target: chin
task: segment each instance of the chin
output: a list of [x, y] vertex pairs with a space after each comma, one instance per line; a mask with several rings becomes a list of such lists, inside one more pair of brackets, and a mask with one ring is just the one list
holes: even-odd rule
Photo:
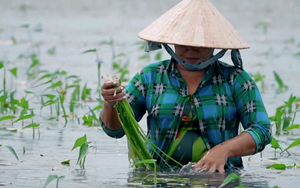
[[200, 63], [201, 61], [201, 59], [186, 59], [185, 57], [184, 61], [191, 63]]

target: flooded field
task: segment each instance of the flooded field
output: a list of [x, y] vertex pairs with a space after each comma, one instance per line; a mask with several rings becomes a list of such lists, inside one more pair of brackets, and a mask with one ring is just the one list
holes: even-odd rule
[[[168, 58], [168, 54], [161, 50], [162, 54], [152, 53], [148, 55], [141, 50], [141, 41], [136, 34], [160, 15], [179, 2], [179, 0], [154, 0], [150, 1], [130, 0], [125, 1], [93, 0], [60, 1], [16, 0], [11, 1], [0, 0], [0, 62], [4, 62], [0, 70], [0, 100], [1, 104], [0, 121], [0, 187], [9, 188], [43, 188], [49, 175], [65, 176], [59, 180], [59, 187], [101, 187], [105, 188], [124, 187], [148, 187], [140, 182], [147, 174], [131, 172], [128, 162], [126, 137], [119, 140], [110, 138], [103, 132], [94, 117], [99, 115], [99, 103], [95, 100], [99, 97], [97, 91], [99, 79], [95, 53], [81, 53], [87, 50], [96, 49], [98, 55], [102, 60], [100, 71], [102, 76], [121, 73], [128, 69], [127, 79], [131, 77], [145, 65], [156, 60]], [[274, 120], [272, 136], [278, 141], [278, 146], [273, 141], [273, 147], [278, 147], [276, 154], [270, 144], [261, 154], [244, 158], [245, 170], [241, 172], [241, 184], [248, 187], [267, 187], [298, 188], [300, 183], [300, 146], [296, 144], [300, 138], [298, 109], [300, 100], [300, 85], [298, 76], [300, 72], [300, 2], [296, 0], [282, 1], [255, 0], [249, 1], [227, 0], [210, 0], [235, 27], [247, 42], [251, 45], [251, 49], [241, 51], [245, 68], [257, 82], [270, 117]], [[159, 174], [161, 183], [156, 187], [217, 187], [221, 185], [225, 177], [217, 174], [211, 175], [200, 174], [196, 175], [168, 174]], [[91, 147], [86, 158], [84, 168], [76, 164], [80, 148], [72, 149], [77, 138], [85, 135]], [[62, 106], [54, 88], [64, 88], [67, 82], [68, 86]], [[270, 169], [266, 167], [280, 163], [283, 170]], [[5, 146], [9, 145], [15, 150], [19, 160]], [[146, 131], [146, 117], [139, 123]], [[56, 180], [50, 183], [47, 187], [56, 187]], [[284, 104], [287, 111], [276, 110]], [[222, 60], [228, 62], [230, 58], [229, 53]], [[281, 153], [280, 148], [285, 149], [293, 143], [292, 147]], [[61, 162], [70, 160], [70, 165], [62, 165]], [[63, 109], [67, 115], [73, 114], [65, 120]], [[89, 107], [94, 110], [95, 115], [91, 114]], [[75, 92], [78, 83], [81, 87]], [[29, 114], [32, 108], [34, 115]], [[52, 82], [45, 83], [52, 78]], [[22, 110], [27, 113], [20, 114]]]

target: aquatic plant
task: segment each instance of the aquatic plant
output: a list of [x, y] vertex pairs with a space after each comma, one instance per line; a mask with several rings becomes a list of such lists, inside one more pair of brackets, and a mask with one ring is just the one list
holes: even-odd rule
[[18, 156], [14, 149], [10, 146], [6, 145], [1, 145], [0, 143], [0, 149], [2, 146], [6, 148], [14, 155], [17, 160], [19, 160]]
[[[223, 182], [218, 188], [221, 188], [237, 180], [239, 181], [239, 186], [237, 187], [241, 187], [240, 188], [244, 186], [241, 186], [241, 176], [234, 173], [232, 173], [230, 174], [225, 178]], [[235, 188], [237, 188], [236, 186]]]
[[46, 188], [52, 181], [56, 180], [56, 188], [58, 188], [59, 182], [59, 180], [64, 178], [66, 176], [59, 176], [55, 174], [53, 175], [49, 175], [46, 181], [44, 188]]
[[287, 132], [294, 129], [298, 129], [299, 127], [299, 125], [294, 124], [295, 119], [296, 115], [300, 110], [299, 106], [300, 98], [298, 98], [293, 95], [292, 94], [288, 100], [284, 102], [285, 104], [277, 108], [274, 116], [270, 117], [271, 122], [274, 124], [275, 124], [276, 130], [276, 135], [280, 135], [282, 131]]
[[283, 81], [279, 75], [274, 71], [273, 72], [274, 76], [276, 81], [278, 85], [277, 91], [280, 92], [284, 91], [285, 90], [289, 88], [283, 83]]
[[87, 53], [91, 53], [91, 52], [96, 54], [96, 60], [97, 66], [98, 78], [97, 91], [99, 95], [98, 96], [98, 100], [100, 103], [101, 99], [101, 87], [100, 89], [101, 85], [101, 64], [103, 64], [103, 60], [101, 59], [100, 58], [97, 53], [97, 50], [95, 49], [89, 49], [91, 50], [87, 50], [81, 53], [83, 54]]
[[35, 129], [38, 129], [38, 135], [40, 139], [40, 132], [39, 128], [40, 124], [36, 123], [33, 123], [33, 120], [32, 123], [27, 125], [22, 128], [22, 129], [31, 128], [32, 128], [33, 132], [33, 139], [35, 139]]
[[265, 82], [265, 77], [267, 76], [260, 74], [262, 73], [257, 73], [255, 74], [250, 74], [254, 81], [254, 82], [258, 84], [259, 82], [261, 85], [261, 92], [264, 92], [267, 88]]
[[85, 165], [85, 163], [86, 157], [88, 153], [89, 149], [89, 144], [92, 142], [87, 142], [87, 139], [85, 134], [84, 136], [77, 139], [72, 149], [70, 150], [72, 151], [77, 148], [79, 147], [80, 149], [79, 148], [79, 153], [77, 161], [77, 165], [78, 163], [83, 169]]

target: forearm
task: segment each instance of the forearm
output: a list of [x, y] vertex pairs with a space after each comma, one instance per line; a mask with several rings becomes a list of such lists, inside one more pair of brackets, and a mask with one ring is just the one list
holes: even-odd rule
[[104, 105], [101, 114], [101, 119], [106, 127], [111, 130], [119, 130], [121, 125], [120, 121], [119, 121], [116, 109], [114, 109], [111, 105], [106, 102], [104, 102]]
[[228, 157], [237, 157], [249, 155], [254, 154], [256, 150], [256, 144], [254, 140], [250, 134], [245, 132], [244, 132], [239, 135], [221, 144], [220, 145], [220, 146], [225, 147], [228, 151]]

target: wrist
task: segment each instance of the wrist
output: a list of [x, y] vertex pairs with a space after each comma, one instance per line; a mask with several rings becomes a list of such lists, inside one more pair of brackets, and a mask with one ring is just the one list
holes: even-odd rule
[[221, 147], [224, 152], [225, 153], [226, 153], [227, 158], [234, 157], [234, 152], [231, 147], [227, 144], [223, 143], [222, 143], [218, 146]]
[[115, 103], [110, 103], [106, 101], [104, 101], [104, 103], [105, 107], [112, 108], [114, 108]]

